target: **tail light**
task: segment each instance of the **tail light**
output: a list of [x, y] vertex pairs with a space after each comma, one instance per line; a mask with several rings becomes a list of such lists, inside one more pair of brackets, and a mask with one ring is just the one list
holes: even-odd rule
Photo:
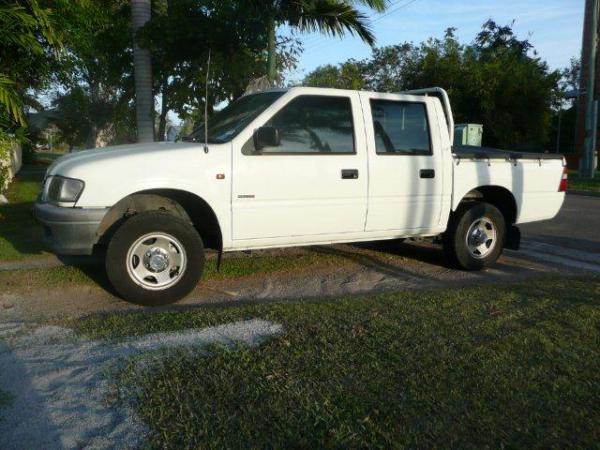
[[568, 168], [566, 167], [565, 166], [563, 172], [559, 187], [559, 192], [566, 192], [568, 188]]

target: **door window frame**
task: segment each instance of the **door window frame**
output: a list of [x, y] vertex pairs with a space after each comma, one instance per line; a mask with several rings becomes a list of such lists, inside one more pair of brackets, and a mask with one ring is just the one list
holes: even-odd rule
[[[265, 121], [261, 126], [263, 126], [270, 121], [285, 108], [293, 102], [303, 97], [339, 98], [346, 99], [349, 101], [349, 110], [352, 122], [352, 152], [270, 152], [264, 153], [255, 151], [254, 142], [254, 129], [250, 137], [242, 146], [240, 150], [242, 155], [251, 157], [262, 156], [348, 156], [357, 155], [356, 122], [355, 120], [353, 100], [352, 96], [340, 95], [308, 94], [298, 94], [292, 98], [268, 118]], [[249, 153], [243, 151], [249, 147], [250, 147], [254, 150]]]
[[[369, 100], [370, 121], [373, 129], [373, 133], [375, 154], [378, 156], [426, 156], [433, 157], [433, 148], [432, 133], [429, 115], [429, 111], [426, 102], [419, 101], [397, 100], [386, 98], [377, 98], [371, 97]], [[378, 152], [376, 139], [377, 139], [374, 120], [373, 109], [373, 102], [377, 102], [401, 104], [418, 104], [423, 106], [425, 119], [427, 124], [427, 132], [429, 144], [429, 152], [422, 151], [418, 152], [403, 151], [393, 152]]]

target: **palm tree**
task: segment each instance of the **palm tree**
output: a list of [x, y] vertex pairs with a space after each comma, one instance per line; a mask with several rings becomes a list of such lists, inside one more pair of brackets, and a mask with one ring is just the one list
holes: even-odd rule
[[[40, 7], [37, 0], [20, 1], [4, 2], [0, 7], [0, 48], [5, 49], [9, 48], [16, 49], [35, 55], [42, 54], [45, 50], [45, 43], [56, 49], [60, 48], [61, 44], [52, 27], [46, 10]], [[8, 68], [3, 65], [0, 69], [0, 115], [6, 112], [6, 118], [20, 126], [26, 126], [22, 108], [22, 97], [17, 87], [17, 77], [2, 73], [3, 68]], [[16, 64], [19, 62], [9, 60], [7, 65]], [[25, 67], [22, 71], [28, 71]]]
[[276, 29], [278, 25], [285, 24], [303, 31], [317, 31], [334, 36], [342, 36], [347, 32], [359, 36], [362, 40], [370, 45], [374, 44], [375, 39], [367, 21], [367, 17], [356, 9], [355, 5], [360, 4], [380, 12], [386, 9], [389, 0], [273, 0], [268, 7], [267, 32], [267, 73], [269, 81], [273, 83], [277, 75], [276, 62]]
[[136, 102], [136, 118], [138, 142], [154, 142], [154, 125], [153, 121], [154, 101], [152, 86], [152, 78], [151, 57], [149, 49], [140, 48], [137, 42], [136, 34], [139, 29], [151, 19], [151, 0], [131, 0], [133, 33], [134, 33], [134, 45], [133, 49], [135, 80]]

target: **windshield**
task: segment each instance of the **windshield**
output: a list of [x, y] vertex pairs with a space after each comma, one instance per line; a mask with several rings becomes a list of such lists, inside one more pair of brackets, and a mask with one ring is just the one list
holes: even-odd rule
[[[247, 95], [232, 103], [222, 110], [213, 115], [208, 122], [208, 143], [221, 143], [229, 141], [242, 131], [247, 125], [285, 93], [286, 92], [269, 92]], [[198, 127], [188, 136], [182, 139], [186, 141], [204, 142], [204, 125]]]

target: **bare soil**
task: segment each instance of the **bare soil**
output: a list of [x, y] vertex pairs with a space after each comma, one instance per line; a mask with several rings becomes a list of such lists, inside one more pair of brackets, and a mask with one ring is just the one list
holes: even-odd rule
[[[177, 309], [219, 304], [333, 297], [349, 294], [372, 293], [391, 291], [488, 283], [502, 283], [545, 274], [588, 271], [600, 273], [600, 262], [597, 255], [579, 251], [569, 254], [568, 250], [546, 244], [542, 246], [525, 243], [523, 252], [507, 252], [494, 267], [482, 272], [464, 272], [447, 267], [439, 246], [425, 243], [400, 243], [393, 242], [313, 248], [309, 250], [295, 249], [255, 252], [259, 255], [287, 255], [292, 258], [307, 251], [316, 251], [341, 257], [340, 264], [321, 267], [317, 265], [265, 274], [260, 274], [225, 280], [202, 281], [193, 293], [177, 304], [161, 309]], [[37, 322], [70, 317], [79, 317], [102, 312], [139, 310], [144, 308], [123, 301], [114, 295], [105, 279], [100, 278], [96, 284], [67, 284], [55, 287], [46, 287], [26, 282], [4, 286], [0, 291], [0, 322], [11, 321]]]

